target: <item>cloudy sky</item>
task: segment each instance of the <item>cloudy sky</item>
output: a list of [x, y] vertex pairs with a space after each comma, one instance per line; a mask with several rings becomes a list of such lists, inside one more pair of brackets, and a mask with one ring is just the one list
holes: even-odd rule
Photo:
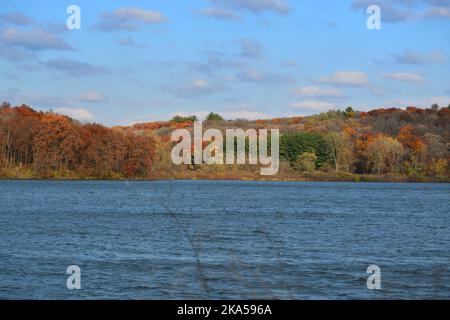
[[[0, 99], [15, 104], [27, 103], [40, 110], [51, 109], [85, 121], [94, 121], [110, 125], [126, 125], [130, 123], [167, 119], [175, 114], [197, 114], [201, 116], [210, 111], [219, 112], [227, 118], [262, 118], [311, 114], [349, 106], [362, 110], [378, 107], [430, 106], [434, 102], [446, 107], [450, 102], [450, 0], [343, 0], [339, 1], [269, 0], [116, 0], [112, 1], [92, 0], [53, 1], [1, 0], [0, 13]], [[371, 3], [381, 6], [382, 30], [369, 30], [366, 23], [368, 16], [366, 9]], [[76, 3], [81, 9], [81, 30], [66, 29], [67, 7]]]

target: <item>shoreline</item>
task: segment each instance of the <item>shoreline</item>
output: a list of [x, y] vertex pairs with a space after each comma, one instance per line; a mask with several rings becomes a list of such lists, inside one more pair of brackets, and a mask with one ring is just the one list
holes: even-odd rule
[[0, 177], [0, 181], [78, 181], [90, 181], [133, 182], [153, 182], [176, 181], [197, 181], [212, 182], [217, 181], [248, 182], [289, 182], [318, 183], [383, 183], [412, 184], [416, 183], [427, 184], [450, 184], [450, 180], [433, 180], [429, 179], [425, 180], [417, 179], [379, 179], [375, 176], [367, 179], [367, 177], [360, 179], [313, 179], [291, 178], [272, 178], [274, 179], [263, 178], [259, 179], [255, 178], [228, 178], [224, 177], [210, 178], [205, 177], [191, 178], [186, 177], [174, 178], [135, 178], [131, 179], [119, 178], [22, 178]]

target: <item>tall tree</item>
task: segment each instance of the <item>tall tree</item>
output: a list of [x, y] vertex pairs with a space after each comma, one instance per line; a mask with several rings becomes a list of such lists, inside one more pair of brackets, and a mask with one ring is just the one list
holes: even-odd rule
[[394, 173], [398, 171], [398, 166], [401, 161], [402, 155], [403, 157], [404, 150], [400, 142], [392, 137], [380, 136], [369, 143], [366, 150], [366, 154], [370, 164], [371, 164], [374, 172], [380, 174], [385, 172], [389, 172]]
[[324, 136], [328, 149], [331, 158], [335, 166], [335, 171], [339, 171], [341, 163], [345, 161], [345, 157], [347, 144], [347, 140], [345, 136], [341, 133], [335, 132], [329, 132]]

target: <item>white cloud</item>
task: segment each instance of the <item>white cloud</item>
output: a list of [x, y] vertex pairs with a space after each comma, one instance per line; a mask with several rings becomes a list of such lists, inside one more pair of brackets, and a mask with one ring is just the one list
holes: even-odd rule
[[346, 96], [340, 91], [334, 88], [323, 88], [315, 86], [307, 86], [309, 87], [304, 87], [293, 89], [292, 92], [297, 95], [306, 97], [327, 98], [342, 98]]
[[197, 88], [206, 88], [208, 87], [208, 83], [205, 80], [201, 79], [194, 79], [191, 84], [192, 87]]
[[444, 57], [440, 51], [433, 52], [426, 54], [421, 53], [412, 51], [408, 51], [402, 54], [396, 54], [392, 55], [396, 63], [403, 64], [415, 64], [419, 65], [435, 63], [440, 63], [444, 61]]
[[259, 43], [253, 40], [246, 38], [242, 38], [237, 40], [237, 41], [241, 47], [241, 51], [240, 55], [243, 57], [248, 58], [259, 58], [262, 56], [263, 46]]
[[114, 11], [114, 16], [124, 20], [131, 19], [139, 20], [146, 23], [161, 23], [166, 21], [166, 19], [160, 12], [145, 10], [137, 8], [121, 8]]
[[247, 82], [261, 83], [265, 83], [273, 85], [278, 85], [291, 84], [296, 81], [291, 76], [280, 74], [268, 73], [260, 71], [254, 69], [250, 69], [238, 73], [234, 78], [240, 81]]
[[280, 14], [284, 15], [290, 12], [291, 8], [288, 3], [283, 0], [213, 0], [213, 2], [220, 6], [223, 6], [238, 10], [247, 10], [253, 13], [257, 14], [266, 11], [271, 11]]
[[24, 26], [35, 24], [34, 20], [28, 16], [20, 12], [13, 12], [5, 14], [0, 14], [0, 23], [4, 22], [5, 23], [14, 24]]
[[20, 47], [12, 46], [8, 44], [6, 44], [1, 41], [0, 42], [0, 57], [1, 57], [14, 62], [21, 61], [30, 60], [36, 58], [36, 56], [35, 52], [30, 51]]
[[330, 76], [321, 78], [320, 81], [324, 83], [340, 86], [366, 86], [369, 84], [369, 80], [366, 74], [362, 72], [356, 71], [340, 71], [342, 72], [337, 72]]
[[425, 17], [430, 18], [439, 18], [450, 19], [450, 8], [446, 7], [432, 7], [425, 13]]
[[107, 101], [107, 97], [102, 93], [95, 91], [87, 91], [80, 95], [77, 100], [82, 102], [93, 103], [98, 103], [105, 102]]
[[414, 83], [420, 83], [424, 81], [424, 78], [419, 74], [411, 72], [398, 72], [396, 73], [389, 73], [384, 75], [384, 78], [387, 79], [397, 81], [409, 82]]
[[118, 45], [126, 47], [143, 48], [146, 46], [141, 44], [136, 43], [133, 39], [129, 37], [125, 37], [118, 40]]
[[47, 50], [51, 49], [56, 50], [74, 50], [74, 48], [56, 36], [48, 32], [42, 30], [22, 31], [12, 28], [10, 28], [3, 31], [1, 35], [1, 41], [6, 44], [23, 48], [32, 51]]
[[54, 110], [57, 113], [69, 116], [70, 117], [76, 119], [80, 121], [89, 121], [93, 120], [93, 116], [88, 110], [80, 108], [76, 109], [64, 108], [61, 108]]
[[450, 19], [450, 1], [446, 0], [378, 0], [375, 2], [372, 0], [353, 0], [351, 7], [354, 10], [361, 10], [364, 15], [366, 15], [366, 10], [369, 5], [375, 4], [380, 6], [383, 22], [394, 23], [415, 20], [413, 19], [430, 18], [428, 19], [435, 18]]
[[308, 100], [310, 101], [306, 101], [293, 103], [290, 106], [291, 109], [306, 111], [320, 112], [335, 109], [335, 105], [329, 102], [317, 100]]
[[80, 77], [97, 75], [109, 73], [109, 70], [104, 67], [100, 66], [92, 65], [91, 64], [63, 58], [58, 59], [51, 59], [46, 62], [42, 63], [44, 67], [50, 70], [53, 70], [64, 73], [70, 76], [76, 77]]
[[166, 23], [167, 19], [162, 13], [155, 11], [146, 10], [138, 8], [120, 8], [112, 12], [106, 12], [101, 15], [101, 20], [95, 26], [96, 29], [106, 32], [112, 32], [120, 30], [131, 31], [136, 31], [139, 27], [141, 25], [159, 24]]
[[221, 19], [224, 20], [234, 20], [238, 21], [243, 19], [241, 17], [237, 15], [235, 11], [227, 8], [215, 7], [209, 7], [200, 11], [200, 14], [204, 16]]
[[366, 11], [369, 6], [373, 4], [378, 5], [381, 9], [382, 17], [383, 21], [391, 23], [395, 23], [405, 21], [413, 17], [414, 13], [407, 4], [412, 0], [393, 1], [391, 0], [378, 0], [375, 2], [372, 0], [353, 0], [351, 7], [352, 10], [361, 10], [365, 16], [366, 15]]
[[190, 81], [184, 84], [176, 86], [170, 85], [166, 85], [162, 86], [163, 90], [176, 96], [186, 98], [191, 98], [203, 96], [215, 93], [219, 91], [222, 91], [226, 89], [223, 85], [217, 84], [211, 84], [206, 80], [199, 78]]

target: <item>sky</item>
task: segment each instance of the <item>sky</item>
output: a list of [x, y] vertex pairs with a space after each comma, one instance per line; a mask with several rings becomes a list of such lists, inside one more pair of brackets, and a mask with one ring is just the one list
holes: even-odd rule
[[[445, 107], [450, 104], [450, 0], [342, 0], [338, 1], [272, 0], [131, 0], [12, 1], [0, 0], [0, 99], [16, 105], [24, 103], [43, 111], [50, 110], [71, 116], [81, 121], [102, 123], [109, 126], [170, 119], [174, 115], [197, 115], [201, 118], [210, 112], [216, 112], [228, 119], [258, 119], [309, 115], [350, 106], [359, 110], [387, 107], [429, 107], [433, 102]], [[80, 29], [69, 30], [66, 25], [67, 9], [71, 4], [80, 7]], [[381, 30], [369, 30], [367, 8], [374, 4], [379, 6], [381, 15]]]

